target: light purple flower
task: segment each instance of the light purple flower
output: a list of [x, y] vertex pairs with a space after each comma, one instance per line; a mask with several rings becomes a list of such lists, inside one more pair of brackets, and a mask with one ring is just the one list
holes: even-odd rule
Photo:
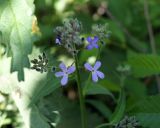
[[89, 63], [85, 63], [84, 65], [87, 70], [91, 72], [92, 72], [92, 79], [95, 83], [96, 82], [98, 81], [98, 77], [102, 79], [104, 78], [104, 74], [100, 71], [97, 70], [101, 67], [101, 62], [100, 61], [96, 61], [95, 65], [92, 67]]
[[68, 75], [74, 72], [75, 70], [75, 66], [71, 66], [67, 68], [64, 63], [61, 63], [59, 66], [62, 71], [56, 72], [55, 75], [57, 77], [62, 77], [61, 82], [62, 87], [63, 86], [67, 84], [68, 80]]
[[88, 44], [86, 48], [89, 50], [93, 49], [94, 48], [98, 48], [99, 47], [97, 43], [99, 39], [97, 36], [94, 36], [93, 40], [91, 37], [87, 37], [87, 40], [89, 44]]
[[61, 45], [61, 41], [60, 37], [57, 37], [55, 41], [55, 43]]

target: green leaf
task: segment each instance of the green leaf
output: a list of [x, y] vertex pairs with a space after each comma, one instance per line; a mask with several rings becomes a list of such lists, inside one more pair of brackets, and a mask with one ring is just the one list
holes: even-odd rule
[[[65, 128], [63, 127], [72, 128], [81, 128], [81, 124], [80, 111], [79, 105], [77, 102], [77, 100], [75, 101], [68, 100], [67, 97], [66, 97], [62, 94], [62, 90], [60, 89], [56, 89], [53, 93], [47, 96], [42, 100], [40, 101], [42, 106], [40, 110], [49, 118], [50, 122], [54, 123], [56, 126], [56, 128]], [[88, 111], [88, 108], [86, 111], [86, 116], [88, 124], [87, 128], [93, 128], [101, 123], [102, 123], [102, 117], [97, 115], [96, 113]], [[53, 114], [50, 112], [54, 112], [54, 111], [60, 114], [58, 122], [54, 119], [56, 118], [53, 119]]]
[[121, 120], [124, 115], [126, 106], [126, 98], [124, 90], [122, 89], [120, 93], [120, 95], [117, 107], [116, 107], [115, 111], [112, 116], [110, 120], [111, 125], [112, 124], [116, 124]]
[[160, 95], [154, 95], [156, 96], [151, 96], [147, 97], [144, 99], [138, 102], [133, 106], [129, 110], [130, 113], [160, 113], [160, 103], [159, 105], [160, 101]]
[[160, 114], [158, 113], [139, 113], [135, 114], [136, 118], [140, 124], [142, 126], [146, 128], [146, 127], [149, 128], [158, 128], [160, 125]]
[[159, 74], [160, 72], [160, 57], [155, 55], [149, 55], [139, 54], [135, 54], [137, 55], [133, 55], [128, 58], [128, 62], [131, 66], [133, 71], [133, 74], [137, 77], [144, 77], [152, 75]]
[[111, 96], [114, 100], [115, 99], [113, 95], [108, 89], [104, 87], [99, 84], [91, 82], [87, 82], [87, 83], [83, 89], [83, 94], [86, 95], [90, 95], [103, 94]]
[[131, 115], [136, 116], [136, 117], [142, 126], [152, 128], [158, 128], [160, 125], [160, 121], [159, 123], [160, 117], [160, 95], [154, 95], [156, 96], [151, 96], [147, 97], [144, 99], [138, 102], [129, 109], [128, 113]]
[[34, 8], [33, 0], [4, 0], [0, 0], [0, 30], [2, 33], [2, 41], [10, 50], [10, 51], [12, 58], [11, 68], [11, 72], [18, 71], [18, 80], [20, 81], [24, 80], [24, 72], [23, 68], [25, 67], [29, 67], [29, 63], [28, 54], [30, 54], [32, 50], [32, 42], [33, 44], [32, 37], [33, 37], [32, 32], [32, 24]]

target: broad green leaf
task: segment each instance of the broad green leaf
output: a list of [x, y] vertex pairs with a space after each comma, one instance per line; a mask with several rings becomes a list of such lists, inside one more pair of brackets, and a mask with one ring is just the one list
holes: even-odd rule
[[138, 54], [136, 55], [131, 56], [128, 58], [128, 62], [131, 66], [133, 71], [133, 74], [137, 77], [143, 77], [152, 75], [159, 74], [160, 72], [160, 57], [155, 55], [150, 55]]
[[103, 94], [108, 95], [112, 97], [114, 100], [114, 97], [112, 93], [106, 88], [102, 86], [99, 84], [91, 82], [87, 82], [83, 90], [83, 94], [86, 95], [90, 95]]
[[[62, 94], [62, 90], [61, 89], [57, 89], [51, 94], [45, 97], [44, 97], [42, 101], [40, 101], [41, 103], [41, 108], [40, 110], [48, 117], [50, 121], [49, 122], [53, 124], [55, 123], [56, 128], [65, 128], [63, 127], [72, 128], [81, 128], [81, 124], [80, 111], [79, 105], [77, 102], [77, 100], [75, 101], [68, 100], [67, 97], [66, 97]], [[88, 124], [87, 128], [93, 128], [101, 123], [102, 123], [102, 117], [97, 115], [97, 113], [91, 112], [90, 112], [88, 108], [86, 111], [86, 115]], [[53, 113], [50, 112], [54, 112], [59, 113], [59, 119], [57, 122], [53, 117]]]
[[6, 45], [9, 49], [12, 57], [11, 70], [11, 72], [18, 71], [18, 80], [20, 81], [24, 80], [24, 72], [23, 68], [25, 67], [29, 67], [29, 63], [28, 54], [30, 54], [32, 50], [32, 42], [33, 44], [32, 36], [33, 38], [32, 31], [32, 24], [34, 8], [33, 0], [0, 0], [0, 30], [2, 33], [2, 43]]
[[145, 84], [139, 80], [138, 80], [134, 78], [127, 78], [126, 81], [126, 86], [124, 87], [126, 87], [128, 92], [131, 97], [134, 97], [135, 100], [139, 100], [145, 97], [146, 95], [147, 97], [147, 89]]
[[136, 116], [137, 119], [140, 123], [140, 125], [145, 126], [143, 127], [154, 128], [158, 128], [160, 125], [160, 121], [159, 123], [160, 117], [160, 95], [154, 95], [156, 96], [151, 96], [147, 97], [144, 99], [138, 102], [129, 109], [128, 113], [131, 115]]
[[152, 96], [149, 96], [144, 99], [140, 101], [139, 101], [129, 109], [129, 113], [160, 113], [160, 103], [159, 105], [160, 101], [160, 95], [156, 95]]
[[134, 115], [136, 116], [136, 118], [140, 124], [142, 126], [146, 128], [158, 128], [160, 125], [160, 113], [138, 113]]

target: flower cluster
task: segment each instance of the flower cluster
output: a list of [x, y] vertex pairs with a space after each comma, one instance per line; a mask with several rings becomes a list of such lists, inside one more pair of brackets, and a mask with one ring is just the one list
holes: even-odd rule
[[106, 24], [104, 25], [98, 24], [94, 25], [93, 25], [92, 29], [92, 33], [93, 35], [97, 35], [98, 36], [100, 41], [102, 42], [100, 43], [104, 43], [104, 40], [110, 37], [111, 33], [112, 32], [108, 31], [108, 25]]
[[128, 117], [126, 116], [125, 118], [118, 123], [115, 127], [116, 128], [135, 128], [139, 127], [139, 123], [138, 122], [135, 118], [134, 116], [130, 117]]
[[55, 31], [56, 35], [56, 44], [63, 45], [70, 53], [74, 54], [74, 53], [76, 50], [76, 45], [80, 45], [84, 42], [81, 40], [80, 33], [82, 29], [82, 26], [80, 22], [76, 19], [73, 19], [65, 21], [63, 26], [60, 26], [56, 27]]
[[[79, 50], [79, 45], [81, 45], [87, 42], [87, 45], [82, 45], [86, 47], [84, 49], [90, 50], [95, 49], [99, 49], [101, 44], [102, 43], [98, 43], [105, 37], [106, 39], [107, 37], [106, 27], [105, 27], [101, 25], [97, 25], [93, 26], [92, 32], [91, 36], [86, 37], [81, 37], [81, 33], [82, 27], [81, 23], [76, 19], [71, 19], [64, 22], [63, 26], [59, 26], [55, 28], [56, 37], [55, 42], [57, 44], [61, 46], [64, 46], [73, 56], [74, 58], [74, 60], [77, 55]], [[57, 67], [53, 66], [52, 67], [52, 71], [55, 72], [55, 76], [57, 77], [61, 77], [61, 85], [64, 86], [68, 83], [69, 75], [72, 75], [79, 66], [74, 67], [74, 62], [71, 66], [67, 67], [63, 62], [59, 64], [59, 71], [57, 71]], [[96, 82], [100, 79], [98, 78], [102, 79], [106, 76], [98, 69], [101, 67], [101, 63], [100, 61], [96, 61], [94, 65], [92, 66], [88, 63], [87, 62], [84, 64], [84, 68], [91, 73], [93, 82]], [[32, 69], [34, 69], [37, 71], [42, 72], [42, 73], [47, 71], [47, 69], [51, 66], [48, 66], [48, 60], [45, 55], [44, 52], [42, 56], [39, 56], [39, 60], [37, 59], [32, 60], [31, 63], [33, 63]]]
[[34, 65], [30, 68], [33, 69], [39, 72], [44, 73], [42, 72], [47, 72], [48, 68], [48, 60], [44, 52], [41, 57], [41, 55], [38, 56], [38, 59], [35, 59], [31, 60], [31, 63]]

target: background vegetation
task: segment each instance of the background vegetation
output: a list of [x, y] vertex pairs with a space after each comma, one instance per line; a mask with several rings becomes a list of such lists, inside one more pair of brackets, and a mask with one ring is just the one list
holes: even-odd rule
[[[100, 61], [101, 60], [103, 64], [101, 69], [105, 74], [106, 78], [102, 80], [96, 85], [89, 83], [91, 87], [83, 89], [87, 93], [86, 102], [89, 128], [102, 126], [109, 122], [113, 122], [117, 124], [126, 116], [130, 117], [134, 116], [141, 126], [145, 128], [159, 128], [160, 124], [160, 79], [158, 75], [160, 72], [160, 59], [159, 55], [160, 41], [160, 0], [71, 0], [0, 0], [0, 127], [5, 128], [9, 127], [18, 128], [28, 127], [29, 128], [50, 128], [54, 127], [59, 128], [81, 128], [80, 121], [80, 117], [76, 82], [72, 79], [65, 88], [62, 88], [58, 79], [54, 77], [54, 73], [50, 72], [41, 74], [41, 73], [29, 69], [30, 65], [30, 60], [45, 52], [49, 60], [49, 65], [57, 65], [59, 60], [68, 63], [72, 62], [71, 56], [61, 48], [55, 46], [55, 33], [53, 32], [56, 26], [61, 25], [65, 19], [72, 18], [76, 18], [82, 22], [83, 26], [84, 37], [90, 34], [93, 24], [108, 24], [108, 30], [112, 32], [110, 38], [105, 40], [107, 44], [102, 50]], [[93, 61], [98, 51], [94, 50], [93, 51], [81, 52], [79, 57], [82, 63], [88, 59]], [[124, 84], [124, 90], [123, 95], [119, 84]], [[82, 78], [85, 82], [87, 74], [82, 74]]]

